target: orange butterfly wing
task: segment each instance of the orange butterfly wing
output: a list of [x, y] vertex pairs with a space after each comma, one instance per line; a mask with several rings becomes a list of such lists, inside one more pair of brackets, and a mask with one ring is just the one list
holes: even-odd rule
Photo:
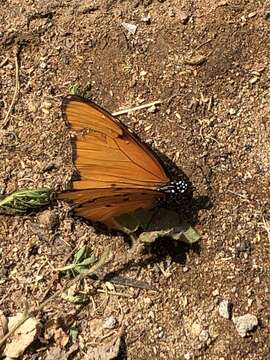
[[75, 213], [94, 222], [96, 221], [104, 223], [111, 228], [112, 224], [112, 219], [123, 214], [130, 213], [140, 208], [152, 208], [163, 195], [157, 191], [155, 192], [151, 190], [125, 189], [121, 189], [117, 190], [112, 193], [111, 189], [102, 189], [102, 191], [94, 189], [89, 190], [84, 190], [69, 193], [69, 200], [78, 205], [74, 209]]
[[131, 212], [139, 208], [152, 208], [160, 198], [165, 196], [156, 190], [170, 181], [165, 171], [151, 150], [144, 144], [120, 122], [114, 118], [107, 112], [91, 102], [76, 96], [71, 96], [64, 99], [63, 104], [63, 115], [76, 133], [76, 139], [75, 143], [76, 149], [75, 165], [80, 175], [80, 181], [73, 181], [73, 191], [68, 191], [58, 195], [59, 199], [72, 202], [75, 206], [75, 210], [77, 214], [93, 221], [108, 222], [112, 217]]

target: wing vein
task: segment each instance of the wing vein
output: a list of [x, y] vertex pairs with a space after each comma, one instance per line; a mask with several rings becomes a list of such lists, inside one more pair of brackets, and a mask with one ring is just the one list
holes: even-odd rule
[[[119, 145], [116, 141], [116, 146], [117, 144], [118, 148], [130, 161], [131, 162], [147, 172], [155, 177], [160, 179], [161, 180], [160, 176], [159, 178], [158, 176], [147, 169], [143, 167], [139, 164], [137, 163], [133, 160], [124, 152], [123, 152], [119, 146]], [[137, 145], [137, 142], [136, 143]]]

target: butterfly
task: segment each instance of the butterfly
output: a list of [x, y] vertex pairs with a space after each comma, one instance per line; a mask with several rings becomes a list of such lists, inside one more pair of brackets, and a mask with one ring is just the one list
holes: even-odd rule
[[72, 183], [72, 189], [58, 194], [58, 199], [66, 201], [72, 204], [76, 215], [83, 217], [94, 222], [101, 222], [109, 227], [113, 227], [114, 219], [121, 215], [131, 213], [138, 209], [150, 209], [156, 206], [161, 200], [165, 200], [167, 196], [176, 197], [181, 196], [188, 192], [190, 186], [187, 179], [171, 180], [165, 169], [154, 152], [121, 122], [116, 119], [108, 112], [89, 100], [78, 96], [71, 95], [64, 98], [62, 104], [62, 112], [64, 120], [71, 126], [71, 130], [75, 132], [75, 165], [80, 178]]

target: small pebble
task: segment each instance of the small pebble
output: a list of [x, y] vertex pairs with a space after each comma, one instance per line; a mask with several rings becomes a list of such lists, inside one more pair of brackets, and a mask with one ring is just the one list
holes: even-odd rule
[[148, 112], [151, 113], [155, 113], [157, 109], [155, 105], [152, 105], [152, 106], [148, 108]]
[[169, 12], [168, 13], [170, 17], [175, 17], [175, 11], [173, 9], [169, 9]]
[[188, 13], [184, 11], [180, 11], [179, 18], [180, 18], [180, 22], [184, 25], [187, 24], [188, 21], [190, 17]]
[[231, 317], [232, 304], [228, 301], [230, 300], [223, 300], [219, 305], [218, 309], [219, 313], [220, 316], [226, 319], [230, 319]]
[[43, 108], [48, 109], [52, 108], [52, 103], [51, 103], [48, 101], [44, 101], [41, 106]]
[[249, 331], [251, 331], [256, 327], [258, 326], [258, 320], [256, 316], [251, 314], [246, 314], [238, 317], [234, 317], [233, 320], [234, 323], [237, 331], [240, 336], [242, 337], [246, 337]]
[[59, 225], [59, 218], [58, 213], [52, 210], [46, 210], [42, 212], [38, 217], [40, 224], [47, 228], [47, 229], [52, 230], [58, 227]]
[[236, 249], [239, 255], [239, 253], [245, 253], [249, 254], [251, 250], [251, 245], [249, 240], [241, 240], [239, 244], [238, 243]]
[[151, 306], [153, 303], [152, 299], [148, 297], [146, 297], [145, 299], [144, 297], [144, 302], [146, 306]]
[[41, 62], [39, 65], [42, 69], [46, 69], [47, 65], [45, 62]]
[[250, 73], [253, 75], [258, 77], [262, 74], [260, 73], [265, 69], [263, 66], [259, 68], [257, 72], [257, 70], [254, 70]]
[[114, 329], [117, 325], [118, 323], [116, 318], [112, 316], [111, 316], [107, 318], [106, 318], [103, 325], [103, 328], [108, 329]]
[[30, 101], [28, 104], [28, 110], [32, 113], [38, 112], [37, 111], [39, 106], [37, 105], [39, 104], [33, 101]]
[[149, 124], [149, 125], [145, 127], [145, 131], [147, 132], [147, 131], [151, 130], [151, 129], [153, 125], [154, 124]]
[[128, 32], [129, 34], [134, 35], [135, 35], [135, 34], [137, 30], [137, 25], [136, 25], [129, 23], [123, 22], [122, 25]]
[[143, 5], [146, 7], [152, 4], [153, 0], [143, 0]]
[[256, 12], [252, 12], [248, 14], [248, 18], [252, 18], [256, 16], [258, 14]]
[[215, 297], [219, 295], [219, 289], [215, 289], [212, 293], [213, 294], [211, 295]]
[[154, 319], [155, 317], [155, 315], [153, 311], [151, 309], [148, 314], [148, 316], [150, 319]]
[[189, 269], [186, 265], [185, 268], [184, 266], [182, 270], [185, 274], [186, 271], [187, 273]]
[[240, 18], [243, 23], [245, 24], [247, 20], [244, 14], [243, 16], [240, 17], [242, 18]]
[[202, 327], [201, 326], [198, 322], [194, 322], [191, 327], [191, 335], [194, 337], [198, 337], [202, 331]]
[[147, 24], [150, 24], [151, 20], [151, 16], [148, 14], [144, 16], [140, 19]]
[[235, 109], [231, 108], [229, 110], [229, 114], [231, 115], [235, 115], [237, 112]]
[[254, 77], [249, 80], [250, 84], [253, 84], [257, 82], [258, 81], [258, 77], [256, 76]]
[[74, 46], [74, 40], [71, 38], [66, 38], [65, 43], [67, 48], [70, 49]]
[[206, 330], [202, 330], [200, 334], [199, 335], [199, 340], [203, 342], [207, 342], [207, 341], [209, 338], [209, 332]]
[[8, 64], [6, 67], [7, 70], [13, 70], [14, 69], [14, 65], [12, 64]]
[[192, 355], [189, 351], [188, 353], [184, 354], [184, 359], [187, 360], [191, 360], [192, 359]]

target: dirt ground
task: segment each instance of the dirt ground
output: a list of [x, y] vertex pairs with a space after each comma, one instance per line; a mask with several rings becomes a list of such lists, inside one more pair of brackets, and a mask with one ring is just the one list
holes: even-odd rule
[[[121, 275], [150, 283], [159, 291], [136, 289], [102, 282], [94, 284], [86, 279], [76, 287], [90, 300], [82, 306], [57, 298], [36, 314], [41, 326], [38, 336], [22, 355], [21, 359], [99, 359], [97, 355], [89, 355], [89, 349], [97, 349], [122, 330], [120, 359], [206, 359], [210, 360], [269, 359], [270, 355], [270, 217], [269, 206], [270, 134], [269, 130], [270, 32], [270, 7], [267, 1], [230, 0], [226, 1], [203, 0], [138, 0], [56, 1], [10, 0], [1, 2], [0, 47], [1, 98], [0, 159], [0, 185], [2, 194], [25, 188], [46, 186], [58, 191], [66, 187], [72, 173], [71, 150], [68, 133], [60, 112], [61, 99], [68, 94], [70, 86], [75, 84], [87, 89], [90, 98], [111, 112], [158, 100], [163, 101], [155, 113], [143, 110], [121, 117], [141, 138], [170, 159], [185, 172], [196, 188], [194, 197], [209, 196], [212, 206], [198, 210], [196, 227], [203, 237], [197, 247], [175, 244], [164, 238], [136, 262], [122, 271]], [[24, 310], [26, 300], [30, 306], [36, 306], [67, 283], [69, 275], [55, 275], [51, 268], [61, 266], [69, 254], [85, 243], [98, 257], [111, 245], [116, 258], [128, 253], [130, 247], [121, 234], [97, 230], [84, 220], [71, 217], [63, 204], [56, 203], [49, 209], [57, 221], [47, 224], [42, 213], [19, 216], [0, 215], [0, 247], [1, 253], [0, 308], [8, 317]], [[234, 317], [246, 314], [254, 314], [260, 323], [245, 337], [240, 336], [233, 321], [219, 315], [219, 303], [230, 300]], [[15, 90], [16, 70], [14, 51], [17, 47], [19, 92], [10, 115], [5, 118]], [[72, 341], [68, 339], [70, 328], [76, 329], [78, 337]], [[137, 25], [130, 28], [123, 23]]]

